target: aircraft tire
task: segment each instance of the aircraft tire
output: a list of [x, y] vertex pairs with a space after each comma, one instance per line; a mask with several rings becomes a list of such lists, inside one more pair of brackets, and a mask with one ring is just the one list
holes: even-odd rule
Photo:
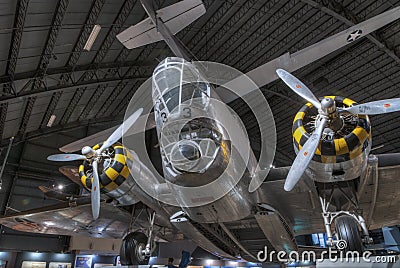
[[343, 240], [347, 242], [347, 247], [343, 249], [341, 249], [345, 252], [352, 251], [363, 252], [363, 245], [357, 221], [352, 217], [347, 215], [342, 215], [344, 216], [340, 216], [335, 219], [335, 228], [337, 235], [338, 239]]
[[140, 251], [145, 249], [147, 241], [147, 236], [140, 232], [133, 232], [125, 236], [122, 242], [120, 253], [120, 260], [122, 265], [147, 265], [149, 261], [149, 257], [141, 254]]

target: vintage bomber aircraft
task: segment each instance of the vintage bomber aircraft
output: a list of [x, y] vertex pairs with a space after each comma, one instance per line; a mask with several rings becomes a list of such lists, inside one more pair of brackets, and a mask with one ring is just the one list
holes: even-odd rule
[[[110, 136], [104, 143], [82, 149], [82, 155], [70, 154], [50, 156], [49, 160], [84, 160], [79, 170], [83, 186], [91, 191], [91, 199], [85, 196], [75, 197], [58, 205], [20, 213], [1, 218], [0, 223], [17, 230], [55, 234], [122, 238], [121, 259], [124, 264], [146, 263], [154, 247], [155, 237], [170, 241], [185, 237], [189, 238], [201, 247], [218, 256], [231, 259], [241, 258], [256, 261], [257, 252], [266, 245], [271, 249], [288, 251], [299, 249], [293, 236], [326, 231], [330, 239], [330, 246], [343, 247], [338, 241], [346, 241], [350, 249], [361, 250], [360, 242], [370, 243], [366, 227], [371, 229], [400, 223], [400, 215], [396, 213], [399, 201], [393, 194], [391, 187], [396, 187], [400, 160], [398, 155], [376, 157], [369, 155], [370, 141], [370, 128], [368, 118], [362, 114], [372, 109], [371, 103], [357, 106], [350, 100], [338, 97], [326, 98], [320, 102], [307, 92], [302, 95], [311, 102], [296, 116], [294, 124], [294, 145], [300, 153], [289, 173], [289, 168], [272, 168], [263, 184], [255, 191], [250, 193], [247, 187], [252, 177], [248, 171], [236, 186], [226, 195], [210, 204], [196, 207], [176, 206], [161, 203], [150, 196], [135, 183], [135, 175], [157, 183], [135, 153], [116, 142], [131, 125], [146, 124], [140, 109], [131, 115], [125, 123], [125, 127], [109, 130], [62, 148], [63, 151], [72, 151], [78, 145], [90, 140], [89, 145], [104, 140], [104, 136]], [[135, 40], [140, 45], [164, 39], [179, 58], [167, 58], [156, 68], [157, 72], [164, 72], [180, 63], [200, 77], [202, 73], [187, 61], [189, 57], [180, 46], [173, 34], [182, 29], [182, 25], [167, 21], [178, 18], [183, 25], [191, 22], [205, 11], [201, 2], [190, 0], [179, 2], [175, 8], [154, 11], [148, 1], [142, 0], [142, 4], [149, 15], [149, 19], [119, 36], [120, 40], [129, 47], [136, 47]], [[399, 18], [400, 8], [395, 8], [346, 30], [292, 55], [287, 54], [248, 73], [257, 85], [261, 86], [278, 78], [275, 72], [278, 67], [293, 71], [314, 61], [359, 38], [348, 38], [355, 34], [361, 37]], [[164, 176], [166, 180], [176, 177], [184, 182], [185, 177], [200, 177], [199, 172], [209, 172], [215, 168], [222, 170], [226, 164], [219, 161], [234, 151], [234, 145], [229, 144], [229, 137], [217, 123], [202, 122], [205, 129], [210, 128], [215, 135], [208, 136], [220, 149], [202, 171], [179, 168], [167, 169], [177, 163], [163, 157]], [[160, 112], [168, 112], [167, 116], [172, 118], [181, 115], [173, 109], [182, 105], [178, 99], [172, 107], [159, 108], [165, 95], [174, 91], [156, 84], [161, 80], [153, 80], [154, 104], [157, 108], [154, 114], [158, 132], [163, 123]], [[197, 140], [183, 139], [176, 142], [183, 155], [196, 159], [202, 152]], [[195, 84], [187, 86], [181, 85], [179, 94], [198, 92], [202, 100], [216, 93], [210, 84]], [[297, 92], [306, 87], [283, 70], [277, 73]], [[398, 110], [398, 100], [385, 100], [379, 112]], [[145, 223], [142, 212], [148, 210], [149, 222]], [[389, 203], [380, 195], [390, 195], [394, 199]], [[362, 226], [363, 237], [358, 233], [357, 222]], [[226, 102], [232, 100], [231, 96], [219, 96]], [[330, 230], [334, 219], [336, 230], [334, 235]], [[184, 15], [170, 15], [176, 9]], [[309, 177], [315, 181], [300, 180], [300, 177]], [[321, 199], [323, 222], [318, 204]], [[364, 218], [358, 213], [362, 208], [365, 213]], [[185, 202], [180, 195], [175, 201]], [[155, 124], [147, 123], [147, 128], [152, 128]], [[197, 15], [184, 16], [190, 11]], [[309, 163], [306, 174], [301, 174]], [[301, 170], [296, 168], [301, 164], [305, 164]], [[188, 132], [199, 130], [189, 127]], [[352, 234], [347, 233], [347, 228], [351, 228]], [[160, 143], [161, 154], [165, 150]], [[132, 30], [138, 31], [133, 37]], [[135, 168], [126, 169], [130, 165]]]

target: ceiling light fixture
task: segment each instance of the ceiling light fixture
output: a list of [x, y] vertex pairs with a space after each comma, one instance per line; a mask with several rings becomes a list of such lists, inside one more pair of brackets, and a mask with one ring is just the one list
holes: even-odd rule
[[83, 49], [87, 51], [90, 51], [91, 48], [98, 35], [100, 31], [101, 27], [101, 26], [97, 24], [93, 27], [92, 31], [89, 36]]

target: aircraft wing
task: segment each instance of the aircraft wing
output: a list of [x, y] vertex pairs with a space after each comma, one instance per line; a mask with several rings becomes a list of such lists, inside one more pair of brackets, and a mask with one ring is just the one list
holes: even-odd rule
[[59, 172], [61, 173], [71, 180], [71, 181], [80, 186], [82, 186], [81, 180], [79, 175], [78, 168], [75, 166], [63, 166], [59, 168]]
[[247, 79], [244, 79], [240, 76], [227, 83], [224, 87], [231, 88], [241, 88], [240, 95], [238, 96], [226, 90], [218, 94], [224, 102], [228, 103], [253, 91], [261, 87], [278, 79], [276, 72], [276, 70], [280, 68], [292, 72], [297, 70], [326, 56], [333, 52], [338, 50], [352, 43], [386, 25], [400, 18], [400, 7], [396, 7], [381, 14], [353, 26], [310, 46], [291, 54], [292, 53], [287, 53], [246, 73], [246, 75], [253, 80], [257, 87], [253, 87], [249, 88], [248, 83], [241, 85]]
[[400, 165], [396, 165], [392, 166], [378, 167], [378, 176], [376, 181], [368, 181], [360, 199], [361, 206], [365, 214], [365, 218], [370, 229], [376, 229], [388, 226], [392, 226], [400, 224]]
[[[261, 87], [279, 78], [275, 72], [279, 67], [292, 72], [320, 59], [333, 52], [338, 50], [368, 34], [400, 18], [400, 7], [397, 7], [351, 27], [347, 29], [310, 46], [292, 54], [287, 53], [250, 71], [246, 75], [252, 79], [255, 83], [256, 87], [252, 88], [248, 88], [248, 82], [241, 88], [240, 84], [243, 80], [239, 76], [224, 86], [231, 87], [242, 89], [239, 96], [222, 88], [218, 94], [224, 102], [228, 103]], [[104, 140], [112, 133], [115, 127], [87, 137], [59, 148], [63, 152], [73, 152], [79, 150], [86, 145], [94, 145]], [[154, 114], [149, 114], [149, 121], [146, 126], [146, 130], [155, 127], [154, 120]], [[147, 115], [142, 115], [136, 124], [146, 124]], [[119, 35], [120, 41], [126, 32], [127, 34], [129, 29]], [[196, 1], [193, 1], [193, 7], [199, 8]], [[165, 16], [170, 17], [170, 13], [165, 11]], [[181, 25], [185, 24], [178, 20]], [[185, 19], [188, 19], [185, 14]], [[138, 127], [137, 129], [143, 129]]]
[[[325, 232], [323, 221], [321, 215], [321, 208], [315, 188], [309, 185], [313, 182], [308, 178], [303, 178], [292, 191], [288, 192], [284, 191], [285, 176], [279, 178], [279, 173], [284, 173], [279, 171], [278, 176], [272, 179], [269, 175], [259, 190], [263, 193], [261, 196], [265, 196], [266, 200], [261, 200], [274, 208], [285, 218], [292, 227], [293, 232], [295, 236], [304, 234], [308, 234], [321, 232]], [[290, 168], [284, 168], [288, 170]]]
[[59, 235], [86, 236], [98, 238], [122, 238], [127, 230], [130, 224], [131, 215], [128, 213], [108, 203], [101, 203], [100, 217], [94, 221], [92, 215], [90, 201], [90, 197], [84, 198], [73, 204], [69, 202], [64, 202], [54, 205], [26, 211], [12, 215], [6, 216], [0, 218], [0, 224], [15, 230], [27, 232]]
[[[287, 193], [284, 189], [284, 182], [290, 167], [282, 167], [284, 168], [271, 169], [270, 173], [261, 187], [262, 196], [267, 196], [269, 205], [275, 208], [291, 223], [295, 235], [308, 234], [320, 232], [325, 232], [323, 222], [321, 215], [321, 208], [315, 188], [310, 186], [311, 179], [307, 178], [303, 178], [297, 186], [291, 191]], [[359, 199], [360, 207], [363, 211], [363, 215], [368, 225], [369, 229], [378, 229], [387, 226], [392, 226], [400, 224], [400, 153], [395, 154], [387, 154], [377, 155], [378, 161], [378, 165], [377, 176], [367, 176], [364, 187], [359, 191]]]

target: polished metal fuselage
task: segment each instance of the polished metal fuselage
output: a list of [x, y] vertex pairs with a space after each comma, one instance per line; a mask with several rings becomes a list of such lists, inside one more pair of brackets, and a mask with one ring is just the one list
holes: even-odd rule
[[[239, 220], [248, 216], [251, 212], [255, 202], [248, 190], [250, 179], [250, 171], [255, 167], [248, 167], [249, 162], [254, 165], [255, 161], [244, 161], [232, 143], [229, 134], [225, 128], [223, 114], [228, 112], [211, 101], [211, 97], [218, 98], [210, 85], [202, 79], [198, 70], [191, 64], [179, 58], [167, 58], [156, 68], [153, 74], [153, 100], [155, 107], [156, 125], [160, 146], [164, 176], [182, 209], [193, 220], [197, 222], [223, 222]], [[185, 191], [188, 186], [199, 190], [192, 195]], [[243, 175], [238, 180], [232, 178], [240, 174], [239, 170], [244, 170]], [[214, 183], [223, 175], [227, 178], [218, 183]], [[212, 187], [212, 191], [205, 189], [214, 182]], [[254, 158], [253, 152], [249, 152], [250, 158]]]

